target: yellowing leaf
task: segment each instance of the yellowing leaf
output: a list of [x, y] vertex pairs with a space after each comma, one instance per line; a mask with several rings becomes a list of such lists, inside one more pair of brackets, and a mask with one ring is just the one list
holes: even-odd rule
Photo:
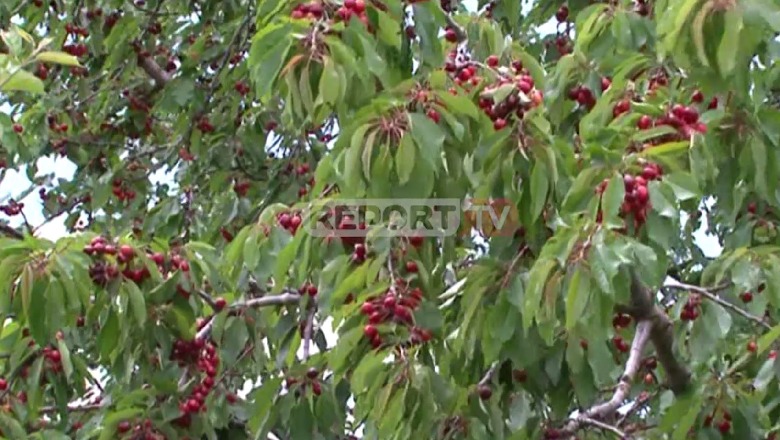
[[62, 65], [80, 67], [81, 65], [76, 57], [63, 52], [51, 51], [40, 52], [36, 57], [36, 60], [41, 62], [58, 64]]
[[20, 69], [10, 74], [6, 73], [0, 75], [0, 91], [7, 92], [19, 91], [40, 94], [44, 93], [44, 84], [39, 78], [28, 72]]

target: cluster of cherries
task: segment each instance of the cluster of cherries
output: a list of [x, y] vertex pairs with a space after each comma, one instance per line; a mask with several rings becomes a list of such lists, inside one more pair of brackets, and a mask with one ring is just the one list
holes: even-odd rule
[[112, 183], [112, 194], [117, 197], [118, 200], [122, 202], [129, 202], [135, 199], [137, 193], [133, 190], [128, 188], [125, 184], [125, 182], [120, 179], [115, 179]]
[[[494, 130], [500, 130], [507, 126], [510, 119], [514, 117], [522, 119], [526, 111], [541, 104], [543, 100], [543, 93], [535, 87], [534, 81], [520, 61], [513, 61], [512, 66], [513, 75], [502, 75], [492, 84], [487, 86], [479, 101], [479, 106], [483, 111], [493, 122]], [[497, 103], [489, 96], [491, 92], [507, 84], [515, 84], [515, 90], [501, 102]], [[498, 65], [498, 60], [495, 56], [487, 58], [487, 64], [492, 67]], [[524, 100], [518, 92], [522, 92], [530, 101]]]
[[[367, 299], [361, 306], [361, 314], [368, 316], [368, 323], [363, 327], [364, 334], [374, 348], [379, 348], [383, 343], [382, 336], [377, 326], [389, 322], [409, 327], [411, 331], [411, 336], [408, 342], [413, 345], [419, 344], [429, 341], [432, 337], [431, 331], [414, 326], [413, 317], [413, 311], [418, 308], [424, 297], [420, 287], [410, 288], [404, 280], [398, 278], [395, 288], [388, 289], [383, 295]], [[416, 263], [413, 268], [416, 270]], [[407, 264], [407, 272], [409, 267]]]
[[299, 212], [280, 212], [277, 216], [277, 221], [281, 227], [288, 231], [293, 235], [295, 235], [302, 222], [302, 218]]
[[[721, 434], [725, 435], [729, 433], [731, 429], [731, 423], [732, 417], [728, 410], [723, 410], [721, 416], [721, 420], [716, 426], [718, 430]], [[714, 420], [715, 413], [706, 416], [703, 423], [705, 427], [711, 426]]]
[[118, 434], [128, 434], [132, 429], [132, 438], [139, 440], [156, 440], [161, 438], [159, 432], [154, 428], [151, 420], [147, 419], [134, 425], [130, 422], [126, 420], [119, 422], [116, 429]]
[[0, 205], [0, 212], [2, 212], [6, 215], [10, 217], [15, 216], [21, 214], [24, 207], [24, 203], [17, 202], [14, 200], [9, 200], [8, 204]]
[[[566, 5], [562, 5], [555, 13], [555, 17], [558, 24], [557, 29], [557, 35], [554, 40], [556, 48], [561, 56], [565, 55], [571, 52], [572, 48], [569, 33], [572, 28], [572, 25], [569, 21], [569, 10]], [[562, 23], [564, 26], [562, 30], [561, 29]]]
[[[218, 353], [214, 345], [201, 339], [197, 338], [191, 341], [177, 340], [174, 344], [170, 357], [172, 361], [177, 361], [180, 366], [195, 364], [203, 376], [199, 384], [194, 387], [188, 397], [179, 403], [180, 417], [175, 421], [179, 426], [186, 427], [191, 423], [191, 415], [206, 411], [205, 399], [213, 390], [216, 383], [216, 376], [220, 361]], [[229, 397], [229, 401], [234, 400]]]
[[199, 130], [204, 133], [211, 133], [215, 131], [215, 126], [212, 124], [207, 116], [202, 116], [198, 121], [196, 124], [196, 128]]
[[[581, 107], [590, 110], [596, 105], [596, 98], [591, 89], [583, 85], [578, 85], [569, 89], [567, 96], [568, 99], [576, 102]], [[608, 76], [601, 79], [601, 91], [604, 92], [611, 86], [611, 80]]]
[[654, 127], [667, 126], [674, 128], [676, 132], [656, 139], [645, 147], [650, 147], [661, 143], [673, 141], [683, 141], [698, 133], [706, 133], [707, 127], [705, 124], [699, 121], [699, 110], [693, 106], [685, 106], [681, 104], [675, 104], [661, 117], [654, 119], [647, 115], [642, 115], [637, 122], [637, 128], [644, 130]]
[[240, 197], [245, 197], [247, 194], [251, 186], [251, 182], [244, 180], [236, 179], [233, 185], [233, 189], [236, 194]]
[[309, 174], [310, 170], [310, 166], [309, 163], [303, 162], [297, 165], [291, 162], [289, 162], [283, 172], [284, 175], [290, 175], [294, 173], [298, 178], [304, 180], [298, 191], [298, 196], [302, 198], [307, 195], [309, 191], [309, 187], [313, 187], [315, 183], [314, 177]]
[[[150, 277], [150, 270], [141, 263], [135, 268], [132, 263], [135, 259], [136, 253], [135, 249], [129, 245], [117, 245], [110, 242], [103, 236], [96, 236], [83, 249], [83, 253], [98, 259], [89, 267], [89, 274], [94, 283], [100, 286], [104, 286], [121, 273], [127, 279], [139, 284]], [[176, 253], [170, 260], [171, 269], [186, 272], [190, 269], [189, 262]], [[160, 252], [148, 254], [148, 257], [157, 265], [161, 272], [165, 272], [166, 256]], [[112, 264], [106, 260], [107, 255], [115, 258], [116, 264]], [[119, 264], [124, 264], [125, 266], [120, 273]]]
[[[613, 328], [617, 331], [628, 327], [631, 323], [631, 316], [624, 314], [618, 314], [613, 317], [612, 325], [613, 323]], [[615, 335], [612, 339], [612, 343], [616, 350], [622, 353], [626, 353], [630, 350], [630, 346], [621, 335]]]
[[[364, 25], [368, 26], [368, 18], [366, 14], [366, 5], [365, 0], [344, 0], [343, 4], [334, 11], [336, 17], [340, 20], [347, 22], [354, 16], [358, 18]], [[326, 15], [326, 6], [320, 2], [313, 1], [295, 6], [291, 13], [291, 18], [296, 19], [318, 20]]]
[[301, 385], [296, 391], [296, 395], [300, 395], [305, 392], [306, 388], [310, 386], [314, 395], [317, 396], [321, 395], [322, 389], [320, 381], [318, 380], [319, 372], [316, 368], [313, 367], [308, 369], [304, 378], [298, 378], [291, 376], [285, 377], [285, 385], [288, 390], [292, 390], [293, 387], [299, 384]]
[[691, 293], [689, 296], [680, 313], [680, 319], [683, 321], [695, 321], [699, 317], [700, 313], [700, 309], [702, 300], [699, 294]]
[[[635, 227], [638, 228], [644, 224], [650, 204], [649, 192], [647, 186], [648, 182], [655, 180], [660, 180], [663, 174], [662, 168], [658, 164], [652, 163], [646, 164], [640, 174], [634, 175], [627, 173], [623, 175], [623, 181], [625, 193], [623, 202], [621, 206], [620, 215], [624, 218], [632, 213], [635, 223]], [[602, 197], [607, 187], [608, 181], [606, 179], [599, 184], [596, 191]], [[600, 222], [602, 218], [602, 212], [599, 211], [597, 219]]]
[[[89, 51], [87, 46], [83, 43], [75, 43], [73, 44], [64, 44], [62, 48], [63, 52], [64, 52], [77, 57], [81, 57], [87, 55]], [[66, 33], [76, 38], [81, 37], [85, 38], [89, 36], [89, 30], [72, 23], [67, 23], [65, 26]]]

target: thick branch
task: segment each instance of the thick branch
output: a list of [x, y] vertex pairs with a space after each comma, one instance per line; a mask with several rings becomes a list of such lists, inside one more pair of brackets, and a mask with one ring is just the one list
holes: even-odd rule
[[163, 86], [171, 80], [170, 75], [150, 56], [138, 56], [138, 64], [156, 83], [158, 87]]
[[666, 372], [669, 388], [678, 395], [686, 391], [690, 384], [691, 374], [687, 367], [678, 360], [675, 354], [673, 323], [662, 308], [655, 303], [655, 296], [653, 291], [645, 286], [639, 279], [634, 269], [630, 269], [631, 280], [631, 303], [625, 310], [638, 322], [644, 320], [652, 322], [652, 329], [650, 338], [655, 348], [657, 357]]
[[636, 331], [624, 371], [611, 399], [603, 403], [594, 406], [569, 421], [563, 429], [564, 436], [571, 436], [583, 425], [592, 425], [615, 432], [621, 433], [617, 428], [601, 423], [597, 425], [592, 422], [602, 420], [615, 413], [622, 404], [629, 396], [631, 384], [635, 379], [642, 364], [642, 354], [651, 336], [654, 324], [650, 319], [637, 322]]
[[0, 234], [4, 235], [8, 237], [20, 240], [24, 238], [24, 235], [12, 227], [8, 225], [0, 224]]
[[684, 290], [698, 294], [712, 301], [733, 312], [750, 320], [767, 329], [773, 328], [763, 319], [757, 316], [753, 315], [741, 308], [721, 298], [714, 292], [721, 289], [720, 287], [716, 288], [708, 289], [688, 284], [683, 283], [669, 276], [663, 287], [680, 290]]

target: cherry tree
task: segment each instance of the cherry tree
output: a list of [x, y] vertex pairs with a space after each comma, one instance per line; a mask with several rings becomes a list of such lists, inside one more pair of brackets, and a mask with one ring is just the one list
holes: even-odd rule
[[[780, 361], [775, 357], [780, 328], [780, 210], [779, 5], [771, 0], [452, 1], [448, 0], [6, 0], [0, 4], [0, 180], [14, 192], [0, 202], [0, 432], [8, 439], [508, 439], [774, 439], [780, 428]], [[395, 219], [352, 216], [351, 206], [369, 202], [468, 201], [481, 209], [455, 209], [458, 231], [423, 228], [391, 232]], [[56, 241], [41, 236], [43, 228], [60, 221], [65, 231]], [[72, 178], [61, 178], [41, 159], [75, 168]], [[723, 249], [716, 257], [699, 247], [704, 232]]]

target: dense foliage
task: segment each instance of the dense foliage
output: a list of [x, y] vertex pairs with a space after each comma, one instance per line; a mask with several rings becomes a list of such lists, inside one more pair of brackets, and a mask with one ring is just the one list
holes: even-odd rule
[[[662, 0], [478, 1], [467, 6], [450, 0], [5, 0], [0, 3], [0, 103], [0, 182], [11, 169], [26, 172], [34, 185], [15, 194], [39, 196], [40, 204], [0, 199], [0, 431], [9, 439], [244, 439], [371, 439], [708, 438], [765, 439], [780, 429], [780, 363], [774, 352], [780, 332], [780, 111], [775, 93], [780, 84], [780, 7], [776, 0]], [[331, 237], [308, 234], [310, 208], [338, 199], [487, 199], [513, 207], [513, 233], [505, 234], [488, 222], [469, 235], [383, 237], [383, 224], [337, 224]], [[27, 216], [39, 208], [47, 222], [63, 219], [68, 231], [57, 241], [44, 240]], [[703, 223], [724, 249], [718, 258], [705, 256], [693, 237]], [[58, 179], [38, 167], [43, 156], [76, 165], [73, 179]], [[348, 229], [367, 231], [363, 236], [338, 237]]]

